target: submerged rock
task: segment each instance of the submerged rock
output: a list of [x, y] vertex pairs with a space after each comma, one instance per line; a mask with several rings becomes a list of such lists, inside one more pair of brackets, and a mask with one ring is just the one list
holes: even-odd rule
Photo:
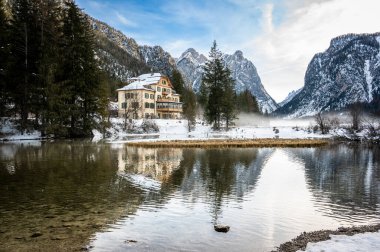
[[224, 225], [220, 225], [220, 224], [218, 225], [214, 225], [214, 230], [218, 232], [222, 232], [227, 233], [229, 231], [230, 227], [231, 226]]
[[34, 238], [35, 238], [43, 235], [41, 234], [43, 233], [37, 232], [35, 233], [34, 233], [29, 237]]

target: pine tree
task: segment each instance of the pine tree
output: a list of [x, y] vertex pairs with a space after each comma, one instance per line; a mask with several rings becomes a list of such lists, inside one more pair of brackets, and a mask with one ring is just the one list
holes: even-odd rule
[[91, 136], [91, 131], [96, 125], [95, 116], [104, 109], [102, 101], [104, 94], [101, 87], [101, 78], [98, 63], [95, 58], [94, 47], [94, 36], [88, 20], [75, 3], [71, 1], [67, 1], [63, 24], [64, 55], [63, 62], [63, 72], [62, 81], [66, 95], [65, 103], [68, 111], [69, 122], [69, 136], [74, 137]]
[[43, 135], [46, 133], [50, 118], [50, 106], [51, 100], [58, 94], [52, 91], [55, 87], [60, 68], [61, 56], [62, 25], [61, 26], [62, 9], [56, 0], [35, 0], [36, 7], [38, 14], [38, 19], [37, 30], [39, 37], [39, 42], [40, 52], [38, 64], [38, 96], [34, 98], [34, 112], [37, 119], [41, 125], [38, 125]]
[[234, 80], [230, 77], [231, 75], [229, 70], [228, 67], [224, 73], [225, 74], [223, 84], [223, 92], [221, 104], [221, 109], [222, 117], [225, 122], [226, 128], [227, 131], [231, 125], [233, 124], [233, 120], [236, 119], [237, 112], [236, 107], [236, 97]]
[[12, 16], [10, 28], [10, 45], [11, 55], [9, 61], [10, 65], [8, 75], [10, 81], [7, 82], [7, 88], [10, 92], [16, 111], [20, 116], [20, 126], [22, 133], [27, 129], [28, 115], [32, 110], [33, 106], [32, 102], [34, 97], [39, 94], [36, 88], [38, 81], [38, 58], [40, 54], [39, 38], [36, 26], [38, 22], [38, 18], [34, 1], [22, 0], [15, 0], [12, 5]]
[[9, 42], [8, 38], [9, 34], [9, 22], [5, 12], [5, 7], [4, 0], [0, 0], [0, 60], [0, 113], [0, 117], [5, 116], [8, 97], [8, 93], [6, 87], [6, 79], [7, 65], [9, 53]]
[[185, 84], [182, 77], [181, 73], [177, 70], [175, 68], [172, 72], [172, 75], [171, 82], [173, 85], [174, 89], [178, 94], [183, 95], [184, 93]]
[[188, 131], [190, 131], [194, 128], [196, 120], [196, 96], [194, 92], [191, 88], [186, 88], [185, 85], [184, 81], [181, 74], [178, 70], [173, 70], [172, 75], [172, 82], [174, 89], [177, 93], [181, 95], [181, 97], [183, 104], [183, 114], [184, 118], [186, 118], [188, 122]]
[[260, 111], [255, 95], [254, 97], [248, 89], [246, 89], [241, 93], [237, 95], [237, 107], [239, 108], [239, 112], [252, 113], [260, 113]]
[[196, 95], [193, 90], [189, 88], [185, 88], [183, 92], [183, 114], [186, 119], [187, 119], [188, 123], [188, 130], [189, 132], [193, 130], [195, 126], [196, 122], [196, 111], [197, 107], [196, 100]]
[[225, 65], [222, 58], [222, 53], [217, 48], [216, 40], [210, 50], [209, 59], [205, 64], [201, 87], [200, 103], [204, 105], [205, 110], [204, 115], [207, 121], [213, 124], [213, 129], [219, 130], [223, 119], [226, 121], [227, 127], [230, 125], [235, 117], [234, 95], [234, 82], [230, 75], [230, 71]]

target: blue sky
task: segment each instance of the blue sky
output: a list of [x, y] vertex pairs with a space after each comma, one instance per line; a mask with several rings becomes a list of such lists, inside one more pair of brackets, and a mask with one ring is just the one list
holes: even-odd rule
[[380, 32], [380, 19], [377, 12], [380, 8], [380, 0], [202, 0], [108, 0], [104, 1], [96, 0], [76, 0], [77, 4], [92, 16], [112, 26], [121, 31], [126, 35], [135, 39], [139, 44], [160, 45], [174, 57], [179, 57], [187, 48], [192, 47], [207, 56], [212, 40], [216, 40], [221, 50], [226, 53], [233, 53], [237, 50], [243, 51], [245, 57], [251, 60], [256, 66], [259, 74], [266, 89], [277, 101], [281, 101], [290, 91], [302, 87], [304, 75], [308, 64], [315, 53], [323, 51], [328, 47], [331, 38], [347, 33], [365, 33]]

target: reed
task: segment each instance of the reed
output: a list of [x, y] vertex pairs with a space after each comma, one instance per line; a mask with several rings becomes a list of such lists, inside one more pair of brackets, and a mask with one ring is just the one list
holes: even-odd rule
[[268, 138], [266, 139], [219, 139], [197, 140], [173, 140], [142, 142], [128, 142], [127, 145], [130, 146], [150, 148], [237, 148], [260, 147], [315, 147], [327, 145], [329, 143], [327, 140], [315, 139], [278, 139]]

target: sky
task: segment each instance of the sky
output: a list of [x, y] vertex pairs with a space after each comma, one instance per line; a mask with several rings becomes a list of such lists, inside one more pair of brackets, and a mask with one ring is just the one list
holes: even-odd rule
[[290, 91], [304, 87], [304, 76], [308, 65], [314, 55], [327, 49], [332, 38], [349, 33], [369, 33], [380, 32], [380, 0], [202, 0], [76, 0], [77, 4], [89, 14], [123, 32], [126, 36], [134, 38], [141, 45], [159, 45], [177, 59], [187, 49], [191, 47], [207, 56], [213, 41], [216, 40], [220, 50], [225, 53], [231, 54], [240, 49], [246, 58], [252, 61], [256, 67], [263, 84], [268, 93], [278, 102], [282, 101]]

